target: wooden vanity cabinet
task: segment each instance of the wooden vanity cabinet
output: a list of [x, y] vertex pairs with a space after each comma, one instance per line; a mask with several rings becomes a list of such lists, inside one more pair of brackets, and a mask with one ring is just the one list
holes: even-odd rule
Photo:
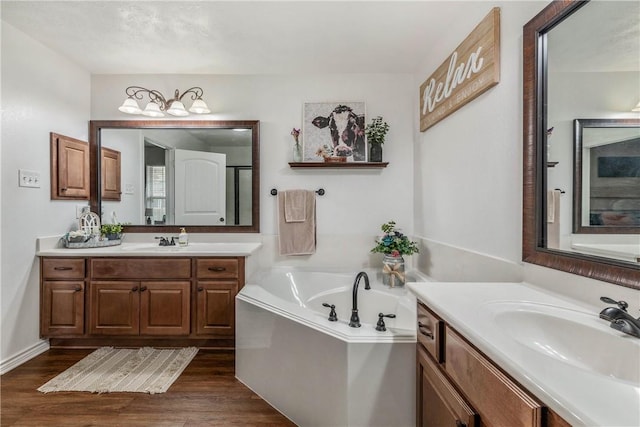
[[40, 324], [41, 336], [46, 337], [72, 336], [84, 334], [85, 280], [85, 260], [81, 258], [62, 258], [48, 259], [41, 259], [41, 289]]
[[566, 427], [570, 425], [519, 385], [454, 329], [444, 321], [435, 313], [422, 304], [418, 302], [417, 389], [417, 426], [422, 427], [460, 426], [515, 427]]
[[164, 346], [179, 345], [197, 345], [203, 347], [230, 348], [234, 347], [235, 325], [235, 296], [244, 283], [244, 257], [131, 257], [45, 258], [41, 258], [41, 337], [55, 339], [55, 346], [140, 345], [159, 343]]

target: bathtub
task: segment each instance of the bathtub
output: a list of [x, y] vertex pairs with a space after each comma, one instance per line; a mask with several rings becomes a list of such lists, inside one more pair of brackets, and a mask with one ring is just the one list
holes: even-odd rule
[[[403, 288], [389, 288], [384, 286], [378, 272], [367, 269], [372, 290], [364, 290], [364, 280], [359, 284], [358, 305], [361, 328], [348, 327], [351, 314], [353, 284], [357, 271], [314, 271], [297, 268], [275, 268], [253, 275], [236, 297], [236, 377], [295, 423], [302, 426], [415, 426], [415, 383], [416, 303], [415, 296]], [[385, 318], [387, 331], [380, 332], [375, 329], [379, 312], [397, 315], [394, 319]], [[329, 322], [329, 308], [322, 307], [322, 303], [335, 304], [338, 322]]]

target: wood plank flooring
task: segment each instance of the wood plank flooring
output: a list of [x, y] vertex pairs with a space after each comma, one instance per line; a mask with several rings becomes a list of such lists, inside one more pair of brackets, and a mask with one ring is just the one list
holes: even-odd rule
[[54, 349], [42, 354], [0, 377], [0, 426], [192, 426], [296, 426], [236, 379], [234, 375], [234, 353], [230, 351], [200, 351], [167, 393], [151, 395], [140, 393], [124, 393], [96, 394], [77, 392], [39, 393], [37, 388], [90, 353], [92, 350], [66, 350]]

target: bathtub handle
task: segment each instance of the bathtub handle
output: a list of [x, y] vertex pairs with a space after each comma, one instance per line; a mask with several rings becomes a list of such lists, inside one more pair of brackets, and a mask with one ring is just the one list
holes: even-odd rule
[[426, 336], [431, 339], [434, 339], [434, 335], [433, 332], [428, 329], [425, 325], [420, 322], [418, 322], [418, 328], [421, 334]]
[[335, 309], [335, 305], [326, 303], [322, 303], [323, 306], [331, 309], [330, 312], [328, 320], [334, 322], [338, 320], [337, 315]]
[[218, 272], [222, 272], [226, 270], [226, 268], [224, 267], [209, 267], [208, 270], [211, 271]]

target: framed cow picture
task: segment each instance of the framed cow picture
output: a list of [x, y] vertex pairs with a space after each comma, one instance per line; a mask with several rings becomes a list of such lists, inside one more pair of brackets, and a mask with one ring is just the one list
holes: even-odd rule
[[325, 157], [335, 157], [344, 158], [349, 162], [366, 162], [368, 153], [364, 129], [365, 125], [365, 102], [333, 102], [311, 103], [304, 103], [303, 110], [303, 161], [315, 162], [323, 161]]

